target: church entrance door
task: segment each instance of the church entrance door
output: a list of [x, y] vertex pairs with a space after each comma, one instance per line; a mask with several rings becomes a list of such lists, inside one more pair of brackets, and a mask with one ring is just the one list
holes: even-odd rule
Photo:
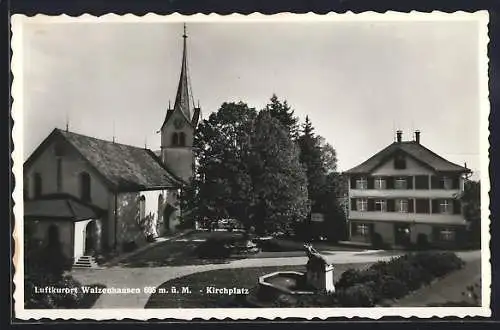
[[170, 226], [170, 218], [174, 212], [175, 211], [175, 207], [174, 207], [170, 204], [167, 203], [164, 209], [163, 218], [163, 222], [165, 234], [171, 231]]
[[96, 240], [97, 230], [95, 220], [91, 220], [87, 225], [85, 231], [85, 243], [84, 254], [87, 255], [93, 255], [96, 249]]

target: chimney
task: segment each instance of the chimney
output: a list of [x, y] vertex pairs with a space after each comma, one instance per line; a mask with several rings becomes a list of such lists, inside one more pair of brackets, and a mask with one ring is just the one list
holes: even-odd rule
[[404, 133], [400, 130], [399, 129], [396, 133], [397, 137], [397, 142], [402, 142], [402, 133]]
[[420, 133], [422, 133], [418, 130], [416, 130], [415, 133], [415, 142], [418, 144], [420, 144]]

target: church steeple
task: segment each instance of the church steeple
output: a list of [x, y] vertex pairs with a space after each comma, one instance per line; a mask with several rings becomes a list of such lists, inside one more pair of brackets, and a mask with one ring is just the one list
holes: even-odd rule
[[179, 109], [185, 114], [190, 122], [192, 118], [192, 107], [194, 106], [191, 101], [192, 97], [189, 84], [188, 68], [187, 63], [187, 42], [186, 24], [184, 24], [183, 43], [183, 52], [181, 70], [177, 92], [175, 101], [174, 106], [174, 110]]

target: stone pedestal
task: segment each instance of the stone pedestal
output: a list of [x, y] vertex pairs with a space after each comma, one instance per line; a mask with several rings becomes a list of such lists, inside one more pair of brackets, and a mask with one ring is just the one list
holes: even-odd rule
[[308, 267], [306, 276], [308, 284], [312, 286], [319, 291], [330, 293], [335, 292], [334, 279], [334, 266], [332, 265], [324, 264], [323, 267]]

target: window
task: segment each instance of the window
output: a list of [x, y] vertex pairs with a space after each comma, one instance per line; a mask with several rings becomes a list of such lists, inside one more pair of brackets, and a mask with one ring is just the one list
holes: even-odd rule
[[405, 155], [396, 155], [396, 156], [394, 160], [394, 168], [397, 169], [406, 169], [406, 160], [404, 156]]
[[179, 143], [179, 138], [178, 133], [173, 133], [172, 136], [172, 140], [171, 144], [174, 146], [177, 146]]
[[370, 232], [369, 226], [366, 224], [356, 224], [355, 230], [355, 234], [359, 236], [365, 237], [369, 236]]
[[363, 211], [363, 212], [367, 211], [368, 207], [368, 203], [367, 199], [357, 199], [357, 210], [359, 211]]
[[366, 177], [361, 177], [356, 180], [356, 189], [367, 189], [368, 184], [367, 179]]
[[397, 199], [396, 202], [396, 210], [397, 212], [406, 213], [408, 212], [408, 204], [409, 204], [407, 199]]
[[440, 214], [441, 213], [448, 214], [452, 213], [452, 205], [451, 201], [450, 201], [446, 199], [442, 199], [444, 200], [440, 200], [439, 207]]
[[62, 190], [62, 160], [61, 158], [57, 158], [56, 168], [57, 192], [61, 192]]
[[146, 200], [144, 195], [141, 195], [139, 201], [139, 212], [140, 220], [142, 220], [144, 219], [146, 215], [146, 211], [145, 204]]
[[84, 172], [80, 174], [80, 196], [83, 202], [90, 202], [91, 200], [91, 179], [89, 174], [85, 172]]
[[35, 173], [34, 176], [34, 194], [35, 198], [40, 197], [42, 194], [42, 178], [40, 174], [39, 173]]
[[444, 228], [439, 231], [439, 240], [444, 241], [454, 241], [455, 239], [455, 231], [451, 229], [445, 228]]
[[381, 200], [381, 199], [379, 200], [375, 200], [375, 211], [378, 211], [383, 212], [387, 211], [387, 205], [386, 200]]
[[441, 177], [440, 179], [440, 183], [439, 185], [441, 189], [448, 189], [446, 190], [452, 189], [452, 182], [451, 178], [447, 177]]
[[399, 177], [395, 179], [395, 189], [407, 189], [407, 178], [403, 177]]
[[186, 136], [184, 132], [180, 132], [179, 135], [179, 146], [185, 146], [186, 142]]
[[378, 177], [376, 178], [375, 179], [375, 189], [386, 189], [386, 180], [384, 178]]
[[163, 215], [163, 207], [164, 201], [163, 194], [160, 194], [158, 198], [158, 215], [157, 217], [159, 222], [161, 222]]

